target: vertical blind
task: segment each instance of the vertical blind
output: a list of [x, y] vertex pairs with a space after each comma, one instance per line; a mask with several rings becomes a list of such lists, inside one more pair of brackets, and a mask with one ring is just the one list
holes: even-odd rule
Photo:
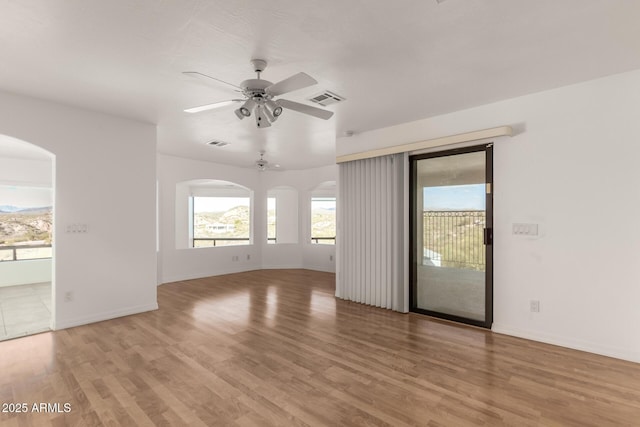
[[405, 243], [404, 239], [405, 209], [405, 160], [404, 153], [341, 163], [339, 169], [338, 204], [337, 273], [336, 296], [342, 299], [403, 312], [408, 311], [405, 277]]

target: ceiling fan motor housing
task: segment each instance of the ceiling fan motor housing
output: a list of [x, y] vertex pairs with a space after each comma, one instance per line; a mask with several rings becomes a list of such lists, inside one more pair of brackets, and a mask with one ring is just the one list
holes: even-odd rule
[[247, 98], [252, 99], [257, 103], [261, 104], [268, 100], [272, 98], [272, 96], [266, 93], [265, 89], [273, 84], [267, 80], [257, 79], [248, 79], [241, 82], [240, 86], [242, 89], [244, 94]]
[[265, 60], [259, 59], [253, 59], [250, 61], [253, 66], [254, 70], [256, 73], [260, 73], [264, 71], [264, 70], [267, 66], [267, 62]]

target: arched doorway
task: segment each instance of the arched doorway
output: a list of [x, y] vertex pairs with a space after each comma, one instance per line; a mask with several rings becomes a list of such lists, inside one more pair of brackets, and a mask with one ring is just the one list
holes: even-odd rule
[[54, 193], [53, 174], [55, 157], [49, 152], [30, 143], [6, 136], [0, 134], [0, 341], [50, 330], [54, 303], [53, 292], [53, 246], [54, 238], [53, 221]]

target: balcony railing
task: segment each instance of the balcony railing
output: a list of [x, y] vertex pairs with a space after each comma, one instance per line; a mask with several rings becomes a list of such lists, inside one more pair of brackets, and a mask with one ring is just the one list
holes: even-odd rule
[[335, 236], [331, 237], [315, 237], [311, 236], [311, 242], [315, 244], [335, 244], [336, 237]]
[[0, 262], [18, 261], [23, 260], [44, 259], [52, 257], [52, 253], [51, 244], [40, 244], [26, 245], [22, 245], [0, 246]]
[[428, 265], [485, 271], [485, 262], [484, 229], [486, 225], [485, 211], [423, 211], [423, 264]]
[[[239, 243], [223, 244], [219, 245], [218, 242], [245, 242], [250, 243], [250, 238], [238, 237], [218, 237], [216, 238], [193, 238], [193, 247], [196, 248], [202, 247], [206, 247], [227, 246], [236, 245]], [[197, 242], [212, 242], [212, 245], [198, 245]]]

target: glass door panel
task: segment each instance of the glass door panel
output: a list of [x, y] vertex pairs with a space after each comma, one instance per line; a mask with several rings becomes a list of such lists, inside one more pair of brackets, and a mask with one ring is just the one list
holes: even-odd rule
[[412, 310], [481, 326], [490, 326], [491, 316], [488, 312], [492, 305], [487, 299], [491, 297], [490, 269], [487, 264], [489, 251], [486, 244], [491, 230], [490, 215], [491, 199], [487, 168], [487, 156], [491, 154], [483, 147], [412, 157], [412, 241]]

